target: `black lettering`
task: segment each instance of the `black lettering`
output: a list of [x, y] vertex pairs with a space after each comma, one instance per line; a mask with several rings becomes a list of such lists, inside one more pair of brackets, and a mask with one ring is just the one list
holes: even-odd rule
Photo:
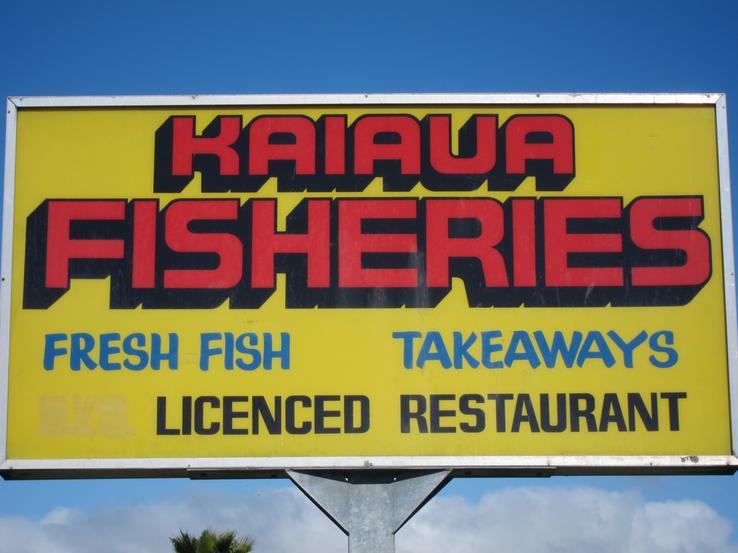
[[[370, 426], [370, 406], [369, 397], [362, 395], [350, 395], [344, 397], [344, 432], [348, 434], [353, 433], [364, 433], [368, 431]], [[355, 413], [356, 408], [360, 413], [358, 427], [355, 423], [356, 420]]]
[[606, 393], [604, 394], [600, 421], [599, 432], [608, 432], [608, 427], [611, 422], [616, 424], [620, 432], [626, 431], [626, 426], [621, 406], [617, 394], [613, 393]]
[[505, 403], [513, 398], [513, 394], [490, 394], [487, 396], [489, 400], [495, 401], [496, 405], [496, 432], [506, 432], [506, 422]]
[[516, 402], [512, 425], [511, 432], [519, 432], [521, 423], [528, 422], [531, 432], [539, 432], [540, 430], [531, 399], [529, 394], [519, 394]]
[[160, 396], [157, 399], [157, 435], [179, 435], [180, 431], [177, 429], [167, 428], [166, 423], [166, 397]]
[[296, 423], [296, 404], [300, 403], [303, 407], [308, 408], [312, 406], [312, 400], [307, 396], [288, 396], [285, 401], [286, 423], [286, 431], [290, 434], [306, 434], [310, 432], [312, 427], [312, 423], [308, 421], [304, 421], [298, 426]]
[[[417, 423], [419, 433], [428, 433], [428, 423], [425, 415], [427, 408], [427, 402], [425, 397], [421, 395], [401, 395], [401, 433], [411, 433], [410, 422], [413, 418]], [[410, 407], [414, 404], [414, 409]]]
[[679, 418], [679, 409], [678, 400], [687, 398], [687, 392], [665, 392], [661, 394], [661, 398], [668, 400], [669, 420], [669, 427], [671, 431], [677, 431], [680, 429]]
[[268, 433], [272, 435], [281, 433], [282, 422], [281, 405], [282, 398], [279, 396], [274, 396], [274, 410], [270, 410], [269, 404], [263, 396], [254, 396], [252, 399], [252, 434], [260, 434], [260, 421], [264, 423]]
[[220, 409], [220, 402], [219, 398], [212, 396], [202, 396], [195, 399], [195, 432], [199, 435], [212, 435], [218, 433], [220, 429], [220, 423], [216, 422], [212, 422], [207, 427], [205, 424], [205, 405], [209, 405], [215, 409]]
[[431, 433], [455, 433], [456, 428], [452, 426], [442, 426], [441, 419], [455, 416], [455, 410], [442, 410], [440, 405], [442, 401], [454, 401], [456, 396], [452, 394], [432, 394], [430, 397], [430, 411]]
[[[585, 418], [588, 432], [597, 432], [596, 420], [593, 412], [595, 408], [595, 400], [592, 394], [586, 393], [572, 393], [569, 398], [570, 402], [571, 432], [580, 432], [580, 419]], [[580, 401], [584, 401], [584, 407], [580, 406]]]
[[629, 393], [627, 396], [629, 424], [629, 431], [636, 431], [636, 410], [647, 431], [658, 431], [658, 414], [657, 393], [651, 393], [651, 410], [650, 413], [641, 395], [637, 393]]
[[476, 394], [465, 394], [460, 397], [459, 404], [459, 410], [462, 414], [474, 417], [474, 425], [467, 422], [461, 422], [459, 426], [462, 432], [471, 433], [475, 433], [482, 432], [485, 428], [485, 414], [483, 410], [479, 408], [472, 407], [471, 403], [479, 404], [483, 404], [485, 400], [484, 396]]
[[192, 396], [184, 396], [182, 399], [182, 435], [191, 435], [192, 431]]
[[340, 417], [341, 413], [339, 410], [330, 410], [326, 409], [326, 402], [336, 402], [340, 400], [340, 396], [336, 395], [319, 395], [315, 397], [315, 434], [333, 434], [340, 433], [340, 428], [334, 427], [329, 427], [325, 425], [325, 418], [335, 418]]
[[549, 398], [549, 394], [541, 394], [540, 400], [541, 410], [540, 415], [541, 429], [545, 432], [563, 432], [567, 426], [567, 417], [566, 394], [559, 392], [556, 396], [557, 421], [555, 425], [551, 425], [551, 411]]
[[246, 411], [238, 411], [234, 410], [234, 403], [247, 403], [250, 399], [246, 396], [225, 396], [223, 399], [223, 435], [243, 435], [248, 434], [248, 430], [245, 428], [234, 428], [233, 423], [233, 419], [247, 419], [250, 414]]

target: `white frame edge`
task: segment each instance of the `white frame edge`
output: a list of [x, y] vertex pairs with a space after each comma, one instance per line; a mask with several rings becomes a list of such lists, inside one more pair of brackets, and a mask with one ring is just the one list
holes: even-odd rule
[[725, 291], [726, 332], [729, 375], [729, 388], [731, 413], [732, 447], [733, 455], [738, 455], [738, 326], [736, 314], [736, 297], [732, 213], [729, 158], [729, 151], [726, 96], [721, 94], [715, 105], [718, 158], [718, 171], [720, 188], [722, 231], [724, 285]]
[[[448, 468], [470, 471], [516, 469], [526, 473], [564, 468], [575, 474], [631, 469], [640, 472], [658, 469], [681, 472], [698, 472], [708, 470], [734, 473], [738, 467], [738, 332], [735, 279], [726, 100], [724, 94], [714, 93], [671, 94], [612, 94], [578, 93], [536, 94], [366, 94], [137, 96], [41, 97], [11, 97], [7, 99], [2, 254], [0, 293], [0, 442], [0, 472], [5, 476], [25, 471], [34, 476], [59, 472], [73, 472], [75, 477], [84, 476], [84, 471], [94, 471], [94, 476], [132, 471], [142, 476], [155, 471], [170, 471], [179, 475], [197, 471], [214, 474], [227, 470], [243, 472], [282, 471], [289, 469], [381, 469]], [[79, 107], [176, 107], [302, 105], [346, 105], [438, 104], [621, 105], [712, 105], [715, 109], [721, 213], [728, 371], [731, 418], [732, 456], [517, 456], [409, 457], [393, 456], [357, 457], [168, 458], [76, 459], [35, 460], [26, 459], [8, 460], [6, 455], [8, 400], [10, 313], [12, 274], [12, 241], [17, 113], [19, 109]]]
[[0, 472], [13, 471], [39, 472], [89, 470], [108, 472], [131, 470], [136, 471], [171, 471], [215, 473], [222, 471], [237, 471], [246, 472], [294, 470], [325, 470], [332, 469], [341, 470], [439, 468], [450, 468], [462, 471], [480, 469], [520, 469], [528, 472], [542, 469], [553, 470], [560, 468], [597, 470], [611, 468], [650, 469], [648, 468], [679, 469], [686, 471], [696, 471], [708, 469], [735, 471], [738, 466], [738, 458], [730, 456], [486, 456], [374, 456], [370, 457], [255, 457], [233, 458], [129, 458], [94, 459], [24, 460], [7, 461], [0, 466]]
[[631, 104], [658, 105], [684, 105], [715, 104], [722, 95], [718, 93], [524, 93], [498, 94], [476, 93], [432, 94], [411, 93], [399, 94], [368, 94], [298, 94], [276, 95], [163, 95], [129, 96], [11, 97], [17, 108], [70, 107], [193, 107], [241, 105], [263, 106], [272, 105], [333, 105], [354, 104], [358, 105], [427, 104]]
[[2, 258], [0, 268], [0, 440], [0, 462], [4, 462], [6, 458], [8, 400], [9, 394], [9, 348], [12, 274], [12, 238], [15, 179], [15, 157], [17, 109], [12, 99], [8, 98], [6, 112], [6, 129], [4, 179], [2, 225]]

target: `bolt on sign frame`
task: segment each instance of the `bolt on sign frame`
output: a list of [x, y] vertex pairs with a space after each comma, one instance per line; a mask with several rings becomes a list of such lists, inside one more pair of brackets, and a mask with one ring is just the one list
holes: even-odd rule
[[0, 401], [0, 473], [7, 478], [130, 476], [262, 476], [314, 470], [452, 470], [454, 475], [515, 474], [733, 473], [738, 466], [736, 308], [725, 96], [718, 94], [369, 94], [345, 95], [14, 98], [8, 99], [2, 258]]

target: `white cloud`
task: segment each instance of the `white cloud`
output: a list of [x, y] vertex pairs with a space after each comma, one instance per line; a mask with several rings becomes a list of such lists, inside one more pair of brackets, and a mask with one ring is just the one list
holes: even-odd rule
[[[731, 524], [704, 503], [697, 501], [647, 502], [636, 492], [609, 492], [597, 488], [559, 487], [517, 487], [486, 494], [477, 503], [458, 496], [436, 496], [397, 536], [397, 553], [472, 553], [477, 552], [560, 553], [738, 553], [738, 546], [730, 540]], [[205, 492], [193, 493], [180, 499], [128, 506], [81, 510], [61, 505], [37, 521], [19, 517], [0, 517], [0, 553], [157, 553], [172, 551], [168, 539], [181, 529], [194, 533], [208, 527], [218, 530], [231, 529], [256, 538], [256, 553], [337, 553], [346, 551], [346, 537], [294, 488], [282, 488], [248, 495]]]
[[235, 530], [240, 534], [257, 538], [257, 552], [285, 552], [324, 553], [344, 551], [345, 547], [345, 536], [296, 490], [285, 488], [262, 493], [243, 495], [198, 492], [177, 500], [112, 508], [108, 507], [87, 511], [58, 507], [38, 521], [17, 517], [0, 517], [0, 553], [157, 553], [173, 551], [168, 538], [177, 535], [180, 529], [196, 534], [206, 527], [221, 530]]
[[427, 551], [451, 553], [462, 552], [514, 551], [518, 553], [588, 553], [594, 551], [603, 553], [738, 553], [738, 545], [730, 541], [731, 524], [705, 504], [698, 501], [647, 502], [634, 492], [610, 492], [593, 488], [551, 487], [542, 488], [526, 487], [509, 489], [485, 495], [478, 503], [473, 504], [459, 497], [443, 497], [433, 500], [398, 536], [398, 552]]

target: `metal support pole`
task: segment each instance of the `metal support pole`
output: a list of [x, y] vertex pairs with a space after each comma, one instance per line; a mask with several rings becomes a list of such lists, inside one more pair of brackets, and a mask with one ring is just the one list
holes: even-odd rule
[[406, 522], [450, 480], [450, 470], [420, 471], [413, 470], [393, 472], [377, 471], [358, 471], [350, 472], [328, 471], [298, 471], [288, 470], [287, 474], [299, 489], [348, 536], [348, 553], [395, 553], [394, 535]]

